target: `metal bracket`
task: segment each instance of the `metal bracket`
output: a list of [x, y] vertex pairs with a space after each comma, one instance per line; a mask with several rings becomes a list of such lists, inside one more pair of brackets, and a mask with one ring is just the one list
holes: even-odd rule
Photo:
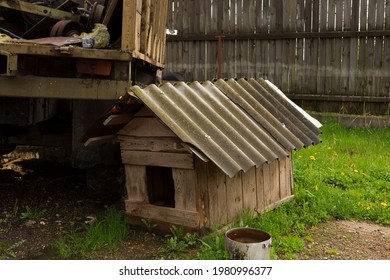
[[15, 54], [0, 50], [0, 76], [16, 76], [17, 72], [17, 54]]

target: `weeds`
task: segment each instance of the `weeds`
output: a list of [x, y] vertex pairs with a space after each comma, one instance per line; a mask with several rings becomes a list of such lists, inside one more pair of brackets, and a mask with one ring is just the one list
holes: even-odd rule
[[98, 219], [93, 225], [87, 225], [84, 233], [69, 233], [65, 235], [58, 241], [57, 246], [60, 257], [66, 259], [77, 257], [90, 258], [94, 252], [104, 249], [111, 250], [115, 250], [120, 243], [126, 236], [128, 232], [128, 225], [123, 218], [123, 215], [114, 209], [110, 207], [102, 218]]
[[33, 209], [28, 206], [26, 206], [25, 209], [25, 211], [21, 213], [20, 218], [23, 219], [35, 221], [37, 223], [41, 221], [43, 219], [46, 212], [46, 209], [39, 210], [37, 209]]
[[16, 254], [15, 254], [14, 250], [21, 246], [27, 240], [21, 240], [11, 245], [8, 245], [10, 244], [4, 242], [0, 242], [0, 259], [4, 259], [8, 257], [15, 258], [16, 258]]
[[157, 225], [153, 223], [150, 219], [141, 219], [141, 221], [143, 225], [148, 233], [152, 233], [154, 229]]
[[11, 211], [4, 211], [3, 214], [4, 214], [2, 218], [0, 218], [0, 233], [6, 233], [10, 231], [12, 226], [12, 220], [16, 218], [17, 218], [19, 207], [18, 200], [16, 199], [12, 209]]
[[164, 247], [160, 250], [158, 254], [161, 259], [183, 259], [188, 250], [192, 248], [197, 245], [199, 241], [199, 237], [195, 234], [187, 233], [184, 234], [183, 227], [181, 226], [177, 226], [173, 225], [170, 229], [171, 235], [167, 236], [166, 242]]

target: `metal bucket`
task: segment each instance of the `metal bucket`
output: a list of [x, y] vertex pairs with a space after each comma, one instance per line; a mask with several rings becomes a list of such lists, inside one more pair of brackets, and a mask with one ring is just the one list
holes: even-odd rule
[[268, 260], [270, 257], [270, 249], [272, 240], [271, 236], [267, 233], [258, 229], [252, 228], [233, 228], [235, 229], [228, 230], [225, 234], [225, 250], [230, 254], [230, 259], [235, 260]]

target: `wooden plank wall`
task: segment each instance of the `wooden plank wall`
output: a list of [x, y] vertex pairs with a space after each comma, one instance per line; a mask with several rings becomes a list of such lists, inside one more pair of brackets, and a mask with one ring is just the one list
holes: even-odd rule
[[131, 51], [133, 57], [146, 61], [158, 67], [163, 67], [165, 58], [166, 34], [166, 28], [167, 6], [168, 0], [161, 0], [157, 1], [147, 0], [127, 0], [123, 2], [123, 11], [122, 32], [121, 49], [124, 51]]
[[195, 162], [197, 177], [197, 184], [198, 200], [197, 207], [200, 217], [200, 227], [212, 228], [214, 226], [218, 226], [235, 221], [244, 210], [248, 210], [254, 214], [257, 214], [271, 209], [283, 202], [292, 198], [292, 191], [293, 183], [291, 158], [287, 157], [279, 161], [275, 161], [257, 168], [253, 168], [246, 172], [241, 172], [231, 178], [226, 175], [214, 164], [210, 162], [206, 163], [197, 158]]
[[[368, 115], [390, 115], [390, 70], [389, 66], [390, 48], [389, 44], [390, 28], [390, 2], [382, 0], [201, 0], [169, 0], [168, 9], [168, 28], [178, 31], [177, 36], [167, 36], [166, 70], [182, 73], [187, 81], [198, 80], [210, 80], [218, 77], [218, 69], [224, 78], [262, 77], [270, 80], [292, 99], [298, 101], [301, 106], [309, 110]], [[223, 35], [222, 56], [222, 64], [218, 65], [218, 38]]]

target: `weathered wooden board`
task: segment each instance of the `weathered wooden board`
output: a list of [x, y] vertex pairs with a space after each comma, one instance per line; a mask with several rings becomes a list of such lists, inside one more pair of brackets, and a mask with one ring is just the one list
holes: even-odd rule
[[256, 187], [257, 205], [256, 212], [258, 213], [262, 212], [265, 208], [265, 202], [266, 204], [265, 198], [265, 194], [264, 196], [265, 191], [264, 182], [264, 176], [263, 171], [264, 165], [255, 169], [256, 175]]
[[146, 168], [145, 166], [133, 165], [125, 165], [126, 188], [127, 192], [127, 199], [130, 201], [143, 202], [147, 203], [148, 201], [147, 187]]
[[249, 210], [251, 213], [255, 213], [255, 209], [257, 209], [257, 201], [258, 197], [257, 197], [256, 176], [256, 168], [254, 167], [249, 170], [245, 173], [244, 171], [242, 174], [242, 187], [243, 199], [242, 197], [244, 211], [245, 210]]
[[210, 210], [209, 200], [208, 187], [208, 163], [203, 161], [198, 158], [195, 158], [195, 163], [197, 178], [197, 184], [196, 188], [197, 192], [197, 208], [199, 215], [200, 227], [210, 228], [210, 220], [209, 216]]
[[243, 209], [242, 196], [242, 176], [241, 172], [238, 172], [234, 177], [230, 178], [231, 177], [226, 177], [226, 181], [227, 203], [227, 218], [228, 222], [234, 222], [238, 218], [241, 213]]
[[262, 166], [263, 172], [263, 196], [264, 208], [260, 210], [266, 209], [265, 208], [272, 204], [272, 200], [271, 187], [271, 175], [270, 166], [269, 164], [265, 164]]
[[226, 176], [216, 165], [212, 163], [208, 163], [207, 170], [207, 175], [208, 193], [210, 225], [211, 227], [216, 226], [227, 223], [227, 207], [230, 207], [227, 204], [227, 194], [228, 196], [226, 185]]
[[184, 153], [189, 153], [187, 149], [182, 146], [182, 142], [179, 138], [173, 137], [141, 137], [123, 136], [119, 135], [118, 138], [120, 142], [121, 149], [126, 150], [142, 151], [161, 152]]
[[128, 215], [142, 218], [155, 220], [173, 224], [176, 225], [181, 225], [192, 228], [199, 228], [199, 216], [198, 212], [173, 208], [158, 206], [140, 202], [134, 202], [129, 200], [125, 200], [125, 206], [126, 212]]
[[129, 123], [118, 132], [118, 135], [136, 136], [159, 137], [176, 137], [176, 135], [164, 124], [157, 118], [140, 117], [132, 119]]
[[194, 160], [192, 154], [171, 153], [161, 152], [137, 151], [125, 150], [121, 150], [122, 162], [125, 164], [153, 166], [170, 167], [175, 168], [194, 169]]
[[195, 170], [191, 170], [172, 168], [172, 175], [174, 183], [175, 191], [175, 209], [180, 209], [192, 211], [197, 211], [197, 207], [196, 189], [197, 183], [196, 178], [196, 174]]

